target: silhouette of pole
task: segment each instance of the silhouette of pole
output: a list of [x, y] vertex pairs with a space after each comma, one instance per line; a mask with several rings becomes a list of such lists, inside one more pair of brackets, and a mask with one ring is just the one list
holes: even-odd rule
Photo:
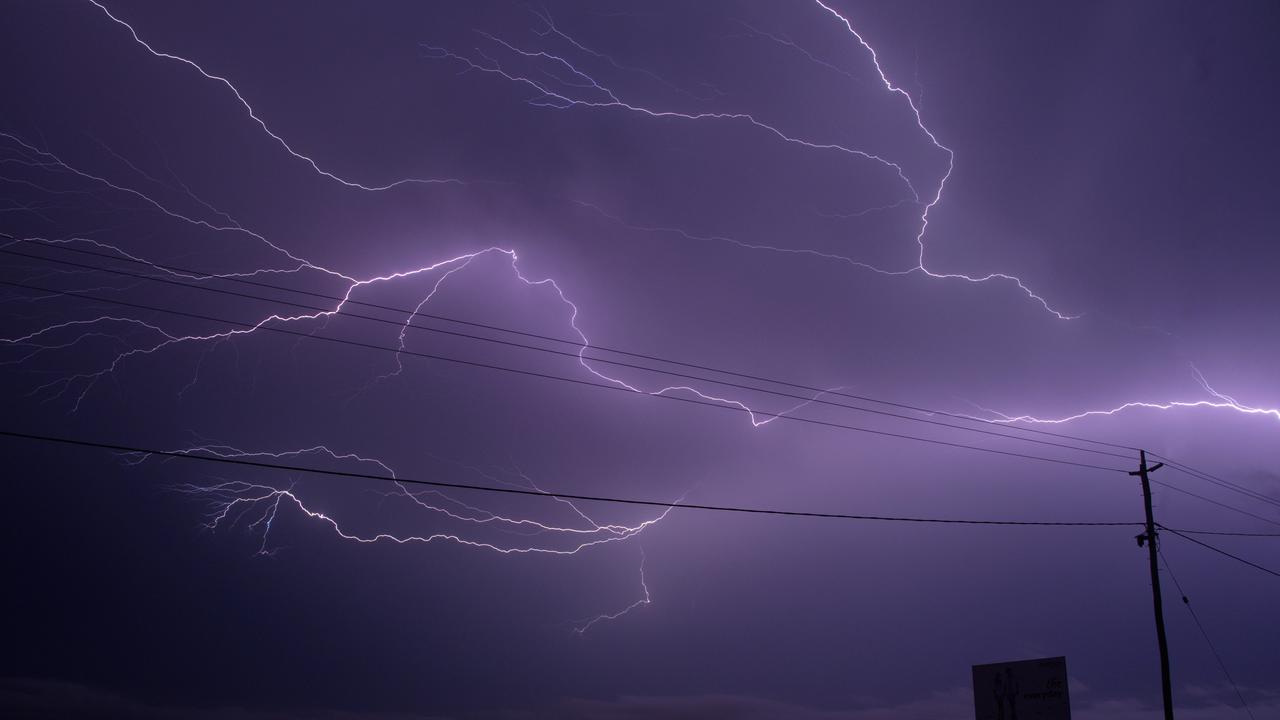
[[1162, 467], [1162, 462], [1148, 468], [1145, 450], [1140, 450], [1140, 470], [1128, 472], [1130, 476], [1140, 477], [1143, 492], [1146, 521], [1146, 532], [1136, 536], [1139, 547], [1146, 545], [1149, 553], [1150, 571], [1154, 611], [1160, 659], [1164, 716], [1165, 720], [1174, 720], [1169, 657], [1163, 612], [1162, 597], [1159, 578], [1157, 536], [1153, 514], [1149, 474]]

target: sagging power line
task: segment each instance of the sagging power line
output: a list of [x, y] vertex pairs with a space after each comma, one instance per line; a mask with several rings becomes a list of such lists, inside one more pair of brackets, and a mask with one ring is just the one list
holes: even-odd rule
[[[135, 261], [156, 268], [199, 275], [198, 279], [221, 279], [283, 291], [324, 297], [343, 304], [363, 305], [396, 312], [411, 317], [420, 316], [572, 345], [581, 349], [578, 353], [415, 324], [406, 320], [396, 320], [342, 311], [342, 317], [373, 322], [421, 332], [427, 332], [604, 364], [803, 401], [810, 404], [823, 405], [1030, 443], [1129, 460], [1129, 455], [1026, 437], [869, 408], [823, 399], [825, 395], [848, 397], [875, 403], [898, 406], [918, 412], [989, 424], [997, 424], [985, 420], [855, 395], [836, 390], [811, 387], [699, 365], [674, 361], [659, 357], [615, 350], [609, 351], [671, 364], [682, 365], [728, 375], [735, 375], [780, 385], [806, 389], [815, 395], [802, 395], [622, 361], [584, 354], [587, 349], [600, 351], [602, 347], [541, 335], [427, 314], [419, 311], [350, 300], [344, 297], [323, 295], [240, 278], [227, 278], [198, 271]], [[210, 287], [111, 268], [0, 249], [5, 254], [118, 275], [177, 287], [281, 305], [314, 312], [336, 312], [330, 308]], [[69, 248], [59, 248], [104, 257], [112, 256]], [[1027, 430], [1003, 425], [1006, 430]]]
[[0, 436], [18, 439], [135, 454], [175, 458], [279, 471], [294, 472], [461, 490], [556, 499], [692, 510], [793, 517], [933, 524], [1038, 527], [1130, 527], [1142, 524], [1135, 521], [1092, 522], [1088, 521], [1042, 521], [971, 519], [888, 516], [732, 506], [600, 496], [428, 480], [350, 471], [343, 471], [214, 455], [202, 455], [187, 451], [178, 451], [6, 430], [0, 430]]
[[[482, 336], [430, 327], [413, 325], [408, 321], [396, 321], [343, 311], [342, 316], [393, 325], [414, 330], [436, 333], [507, 346], [521, 349], [570, 357], [577, 359], [608, 364], [687, 379], [710, 383], [799, 400], [807, 404], [817, 404], [837, 407], [854, 411], [883, 416], [1009, 439], [1065, 449], [1115, 457], [1128, 458], [1121, 454], [1030, 438], [1025, 438], [985, 429], [968, 427], [934, 420], [867, 408], [826, 400], [821, 397], [810, 397], [710, 378], [641, 365], [585, 355], [585, 349], [603, 350], [661, 362], [695, 368], [798, 388], [810, 388], [805, 385], [725, 370], [710, 366], [673, 360], [654, 355], [649, 355], [627, 351], [587, 345], [581, 340], [573, 341], [517, 330], [425, 313], [418, 310], [412, 310], [347, 299], [347, 298], [291, 288], [235, 277], [226, 277], [193, 269], [157, 264], [130, 257], [124, 257], [63, 246], [35, 240], [17, 240], [25, 243], [119, 261], [137, 263], [149, 267], [187, 275], [189, 280], [202, 280], [217, 279], [336, 300], [347, 304], [362, 305], [395, 311], [413, 316], [419, 316], [562, 343], [570, 344], [580, 348], [579, 352], [569, 352]], [[10, 250], [0, 250], [11, 255], [83, 268], [93, 271], [105, 272], [189, 289], [205, 291], [264, 302], [284, 304], [317, 312], [335, 312], [330, 308], [320, 307], [217, 288], [212, 288], [143, 274], [131, 273], [113, 268], [72, 262], [40, 255], [31, 255]], [[837, 390], [826, 390], [812, 388], [817, 394], [849, 397], [866, 401], [904, 408], [919, 412], [933, 414], [992, 425], [1000, 425], [1002, 429], [1014, 430], [1099, 444], [1117, 448], [1128, 448], [1124, 445], [1075, 436], [1007, 425], [987, 420], [873, 398], [866, 396], [848, 394]], [[1244, 487], [1182, 464], [1169, 460], [1170, 467], [1190, 476], [1267, 503], [1280, 506], [1280, 502]], [[1226, 504], [1163, 482], [1152, 481], [1170, 489], [1235, 512], [1279, 526], [1278, 522], [1231, 505]], [[192, 314], [102, 298], [95, 298], [74, 292], [39, 288], [41, 291], [136, 307], [192, 317]], [[1071, 462], [1019, 453], [1011, 453], [965, 445], [971, 449], [1042, 460], [1094, 467], [1098, 466]], [[850, 426], [846, 428], [949, 445], [964, 445], [906, 435]], [[771, 413], [760, 411], [747, 411], [766, 417], [785, 417], [806, 422], [814, 420], [785, 413]], [[590, 382], [582, 383], [576, 379], [532, 373], [554, 379], [616, 389], [624, 389]], [[411, 356], [423, 354], [396, 348], [380, 348], [385, 350]], [[250, 324], [201, 316], [200, 319], [246, 326]], [[698, 404], [723, 405], [664, 395], [656, 395], [670, 399], [679, 399]], [[369, 346], [369, 344], [330, 338], [324, 338], [332, 341]], [[290, 332], [279, 328], [261, 326], [261, 329], [277, 332]], [[435, 356], [428, 357], [458, 362], [458, 359]], [[517, 372], [523, 372], [515, 369], [502, 368]], [[823, 421], [813, 421], [822, 424], [830, 424]]]
[[62, 290], [0, 280], [0, 285], [162, 313], [194, 319], [308, 339], [426, 359], [443, 361], [480, 369], [486, 369], [584, 386], [716, 408], [770, 418], [920, 442], [985, 453], [1111, 472], [1127, 472], [1119, 468], [989, 448], [833, 422], [791, 414], [749, 410], [744, 407], [666, 394], [640, 393], [617, 385], [601, 383], [477, 361], [395, 348], [352, 340], [318, 335], [257, 323], [250, 323], [172, 309], [95, 296], [75, 291]]

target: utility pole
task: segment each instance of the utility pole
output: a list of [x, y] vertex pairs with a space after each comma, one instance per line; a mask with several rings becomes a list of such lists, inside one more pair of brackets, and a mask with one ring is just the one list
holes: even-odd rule
[[1146, 521], [1146, 532], [1135, 537], [1140, 548], [1146, 544], [1149, 553], [1150, 571], [1154, 610], [1160, 658], [1164, 715], [1165, 720], [1174, 720], [1169, 659], [1159, 578], [1157, 536], [1153, 514], [1149, 474], [1162, 467], [1162, 462], [1148, 468], [1145, 450], [1140, 450], [1140, 469], [1127, 474], [1140, 478], [1143, 492]]

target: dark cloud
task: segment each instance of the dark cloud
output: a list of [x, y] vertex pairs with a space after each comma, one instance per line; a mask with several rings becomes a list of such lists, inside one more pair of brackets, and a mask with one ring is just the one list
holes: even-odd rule
[[[877, 56], [819, 3], [734, 0], [527, 4], [523, 1], [336, 3], [102, 1], [158, 52], [177, 53], [205, 69], [152, 53], [95, 4], [80, 2], [5, 4], [0, 38], [0, 233], [65, 242], [32, 259], [0, 247], [0, 282], [0, 304], [0, 428], [252, 458], [422, 480], [658, 500], [909, 517], [1132, 522], [1143, 516], [1129, 446], [1142, 446], [1263, 494], [1263, 500], [1167, 467], [1157, 473], [1156, 512], [1169, 527], [1260, 532], [1274, 529], [1280, 357], [1274, 272], [1280, 261], [1277, 8], [1270, 3], [836, 2]], [[4, 702], [56, 715], [323, 717], [528, 712], [537, 717], [933, 717], [964, 714], [970, 665], [1065, 654], [1085, 709], [1115, 719], [1149, 713], [1158, 685], [1147, 561], [1132, 528], [918, 525], [746, 516], [493, 495], [347, 478], [5, 441], [2, 576], [11, 610], [0, 677], [67, 679], [70, 685], [10, 682]], [[1170, 535], [1161, 551], [1247, 698], [1275, 705], [1278, 589], [1256, 570]], [[1166, 609], [1180, 708], [1207, 717], [1235, 703], [1199, 630], [1168, 584]], [[840, 396], [846, 407], [807, 400], [821, 388], [952, 413], [1078, 419], [1033, 428], [1107, 440], [1109, 455], [980, 435], [928, 423], [959, 420]], [[214, 340], [169, 340], [335, 305], [351, 291], [342, 313]], [[1270, 539], [1215, 537], [1210, 542], [1261, 565], [1277, 565]], [[902, 434], [1101, 466], [1062, 465], [899, 438]], [[623, 354], [583, 367], [579, 334]], [[809, 419], [752, 424], [739, 405]], [[922, 210], [947, 177], [923, 238], [927, 273], [919, 269]], [[759, 379], [717, 375], [713, 367], [795, 383], [766, 394]], [[250, 276], [197, 281], [171, 267]], [[885, 88], [879, 73], [912, 94], [926, 133], [906, 98]], [[144, 258], [169, 269], [72, 251]], [[369, 190], [404, 178], [446, 180]], [[171, 282], [105, 272], [105, 265]]]

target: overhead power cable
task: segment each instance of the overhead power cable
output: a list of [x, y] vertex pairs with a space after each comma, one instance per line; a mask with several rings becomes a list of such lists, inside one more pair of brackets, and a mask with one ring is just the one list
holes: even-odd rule
[[1268, 504], [1280, 507], [1280, 500], [1269, 496], [1247, 487], [1224, 479], [1215, 475], [1194, 468], [1188, 465], [1154, 453], [1148, 453], [1154, 457], [1164, 461], [1168, 467], [1184, 474], [1219, 486]]
[[1162, 525], [1159, 527], [1184, 539], [1227, 557], [1276, 577], [1280, 577], [1280, 572], [1263, 566], [1238, 556], [1176, 530]]
[[1229, 536], [1236, 537], [1252, 537], [1275, 538], [1280, 538], [1280, 533], [1262, 533], [1235, 531], [1188, 530], [1190, 529], [1177, 528], [1176, 531], [1181, 533], [1195, 535]]
[[1254, 718], [1252, 711], [1227, 667], [1200, 620], [1187, 595], [1179, 582], [1162, 550], [1158, 550], [1161, 559], [1180, 596], [1183, 603], [1212, 653], [1224, 675], [1233, 688], [1242, 707], [1250, 718]]
[[640, 393], [617, 385], [601, 383], [477, 361], [395, 348], [352, 340], [312, 334], [258, 323], [251, 323], [114, 299], [99, 297], [83, 293], [4, 281], [0, 281], [0, 285], [134, 308], [273, 333], [373, 350], [396, 353], [400, 355], [449, 362], [464, 366], [491, 370], [591, 387], [716, 408], [768, 418], [781, 419], [832, 428], [915, 441], [991, 454], [1112, 472], [1128, 472], [1123, 469], [1075, 461], [983, 447], [827, 421], [795, 415], [788, 412], [774, 413], [747, 409], [739, 406], [666, 394]]
[[[802, 395], [701, 376], [661, 369], [633, 363], [585, 355], [585, 350], [594, 348], [580, 341], [575, 345], [582, 350], [574, 352], [543, 347], [478, 335], [413, 324], [409, 322], [353, 313], [345, 310], [340, 313], [345, 317], [369, 321], [422, 332], [429, 332], [526, 350], [650, 372], [668, 376], [799, 400], [809, 404], [818, 404], [1007, 439], [1125, 459], [1130, 459], [1129, 455], [1031, 438], [1021, 437], [991, 430], [952, 424], [935, 420], [868, 408], [822, 399], [821, 395], [834, 394], [834, 391], [816, 390], [818, 397]], [[208, 287], [159, 277], [7, 250], [0, 250], [6, 254], [119, 275], [182, 288], [283, 305], [314, 312], [333, 313], [334, 309], [217, 288]], [[402, 312], [412, 315], [415, 311], [403, 310]]]
[[[400, 314], [458, 324], [578, 347], [582, 345], [581, 340], [563, 338], [424, 312], [420, 309], [408, 309], [351, 299], [340, 296], [282, 286], [242, 277], [227, 277], [210, 272], [152, 262], [126, 256], [98, 252], [35, 239], [14, 239], [18, 241], [59, 250], [135, 264], [190, 276], [194, 280], [219, 280], [289, 292], [366, 307], [390, 311]], [[1034, 428], [1022, 427], [999, 421], [981, 418], [841, 391], [831, 391], [811, 385], [719, 368], [713, 366], [602, 345], [591, 345], [594, 350], [622, 355], [789, 387], [815, 393], [821, 393], [965, 421], [990, 425], [1019, 432], [1079, 441], [1136, 452], [1137, 447]]]
[[[21, 240], [26, 243], [184, 274], [192, 280], [216, 279], [340, 301], [345, 305], [362, 305], [417, 316], [567, 344], [580, 348], [580, 352], [569, 352], [424, 326], [342, 311], [344, 316], [419, 330], [640, 370], [799, 400], [809, 404], [818, 404], [1043, 445], [1127, 459], [1124, 455], [975, 428], [867, 408], [811, 397], [586, 355], [585, 350], [601, 350], [797, 388], [810, 389], [819, 394], [847, 397], [990, 425], [1000, 425], [1002, 429], [1023, 431], [1123, 448], [1127, 446], [1068, 435], [1017, 427], [978, 418], [819, 388], [650, 355], [591, 345], [545, 335], [388, 306], [234, 277], [227, 277], [195, 269], [158, 264], [130, 257], [97, 252], [32, 240]], [[8, 254], [126, 276], [196, 290], [200, 290], [271, 303], [280, 303], [316, 312], [334, 312], [331, 308], [321, 307], [187, 283], [159, 277], [7, 250], [0, 250]], [[1239, 485], [1162, 456], [1172, 468], [1190, 476], [1280, 507], [1280, 502]], [[1255, 514], [1164, 483], [1158, 483], [1176, 491], [1273, 524], [1280, 524]]]
[[0, 430], [0, 436], [26, 440], [146, 455], [175, 458], [280, 471], [296, 472], [461, 490], [539, 497], [543, 498], [645, 506], [678, 509], [798, 517], [872, 521], [964, 525], [1063, 527], [1117, 527], [1141, 525], [1141, 522], [1073, 522], [967, 519], [872, 515], [826, 512], [800, 511], [637, 499], [543, 491], [520, 488], [425, 480], [395, 476], [335, 470], [214, 455], [198, 455], [188, 451], [176, 451], [6, 430]]
[[1171, 490], [1237, 513], [1280, 527], [1280, 522], [1235, 506], [1215, 500], [1210, 498], [1161, 481], [1152, 479], [1151, 482]]

